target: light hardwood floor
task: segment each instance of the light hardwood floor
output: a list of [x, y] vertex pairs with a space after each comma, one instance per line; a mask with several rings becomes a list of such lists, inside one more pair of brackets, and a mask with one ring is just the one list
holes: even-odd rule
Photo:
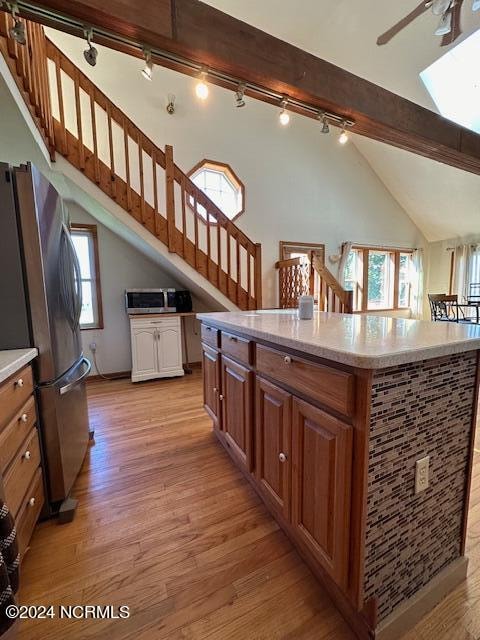
[[[25, 622], [20, 626], [20, 640], [77, 640], [90, 639], [127, 640], [196, 639], [241, 640], [300, 639], [325, 640], [355, 640], [347, 626], [255, 494], [216, 441], [202, 406], [201, 373], [181, 379], [131, 385], [127, 380], [89, 384], [90, 421], [96, 432], [96, 443], [91, 449], [73, 494], [81, 501], [75, 521], [62, 527], [51, 521], [39, 526], [23, 566], [20, 600], [25, 604], [95, 604], [130, 605], [131, 617], [127, 620], [49, 620]], [[408, 640], [479, 640], [480, 632], [480, 454], [477, 454], [472, 492], [468, 553], [471, 559], [469, 579], [407, 636]]]

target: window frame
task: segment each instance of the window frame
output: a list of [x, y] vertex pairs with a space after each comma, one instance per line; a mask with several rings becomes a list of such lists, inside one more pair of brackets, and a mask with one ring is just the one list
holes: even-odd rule
[[[415, 249], [378, 246], [353, 245], [350, 251], [356, 251], [361, 255], [362, 265], [362, 272], [361, 285], [357, 285], [357, 291], [354, 290], [354, 300], [357, 301], [359, 295], [361, 295], [361, 306], [355, 310], [354, 313], [375, 313], [387, 311], [405, 311], [410, 309], [412, 292], [412, 284], [410, 281], [407, 306], [400, 306], [400, 261], [401, 255], [409, 255], [411, 261]], [[393, 262], [393, 306], [371, 309], [368, 308], [368, 294], [369, 290], [368, 275], [368, 269], [370, 252], [381, 253], [389, 253]]]
[[93, 257], [94, 277], [89, 279], [82, 279], [82, 283], [84, 280], [94, 284], [94, 290], [92, 293], [96, 300], [97, 319], [95, 323], [91, 325], [80, 325], [80, 331], [99, 330], [104, 329], [103, 310], [101, 289], [100, 268], [98, 244], [98, 240], [97, 225], [93, 224], [74, 223], [70, 223], [70, 230], [73, 235], [85, 235], [89, 237], [89, 241], [93, 249]]
[[[230, 218], [224, 214], [231, 222], [233, 222], [244, 213], [246, 208], [245, 199], [245, 186], [238, 176], [229, 164], [214, 160], [204, 159], [199, 162], [187, 173], [187, 177], [195, 184], [193, 181], [197, 174], [203, 169], [215, 171], [223, 173], [232, 184], [240, 190], [242, 201], [242, 206], [238, 213], [234, 217]], [[190, 198], [186, 198], [187, 204], [195, 214], [195, 208], [191, 205]], [[205, 218], [197, 210], [196, 215], [205, 222]], [[217, 221], [210, 217], [210, 225], [216, 225]], [[208, 194], [198, 187], [207, 197], [209, 197]]]

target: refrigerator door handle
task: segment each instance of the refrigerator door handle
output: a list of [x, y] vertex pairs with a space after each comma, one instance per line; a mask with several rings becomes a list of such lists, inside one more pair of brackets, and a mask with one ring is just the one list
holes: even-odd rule
[[88, 376], [91, 370], [91, 363], [87, 358], [83, 357], [81, 362], [86, 365], [85, 371], [75, 380], [59, 388], [59, 394], [64, 395], [69, 392], [82, 381]]

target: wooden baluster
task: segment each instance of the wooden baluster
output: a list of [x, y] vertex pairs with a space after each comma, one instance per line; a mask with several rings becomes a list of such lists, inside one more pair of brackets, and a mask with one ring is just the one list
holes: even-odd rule
[[153, 192], [154, 208], [154, 212], [155, 218], [158, 213], [159, 208], [158, 201], [158, 195], [157, 172], [156, 149], [152, 148], [151, 150], [152, 168]]
[[64, 156], [68, 156], [68, 151], [67, 132], [65, 124], [65, 115], [64, 110], [63, 91], [61, 77], [61, 72], [60, 51], [57, 49], [55, 52], [56, 80], [59, 109], [59, 114], [61, 127], [63, 152]]
[[100, 185], [100, 168], [98, 150], [98, 142], [96, 120], [96, 114], [94, 94], [94, 89], [90, 93], [90, 103], [91, 119], [92, 127], [93, 149], [94, 173], [94, 178], [96, 183]]
[[216, 223], [217, 235], [217, 288], [221, 291], [221, 276], [222, 272], [221, 261], [221, 226], [220, 221], [217, 217]]
[[250, 249], [248, 246], [247, 253], [247, 309], [251, 309], [251, 258]]
[[175, 202], [174, 185], [175, 169], [173, 157], [173, 148], [170, 144], [165, 147], [165, 161], [166, 183], [167, 232], [168, 242], [168, 248], [171, 253], [175, 252]]
[[240, 244], [237, 235], [236, 240], [236, 273], [237, 277], [236, 298], [236, 302], [239, 306], [241, 299], [241, 271], [240, 248]]
[[125, 157], [126, 177], [126, 185], [127, 194], [126, 192], [127, 202], [127, 210], [129, 213], [132, 212], [132, 198], [131, 179], [130, 170], [129, 147], [129, 126], [124, 116], [123, 126], [124, 134], [124, 153]]
[[181, 182], [181, 195], [182, 217], [182, 245], [183, 257], [185, 258], [186, 254], [187, 236], [186, 213], [186, 204], [185, 200], [187, 196], [186, 192], [185, 183], [185, 177], [186, 176], [182, 175]]
[[143, 155], [143, 138], [140, 132], [139, 132], [137, 137], [138, 149], [139, 170], [140, 184], [140, 196], [141, 218], [141, 222], [145, 227], [146, 223], [146, 218], [145, 195], [144, 178]]
[[85, 155], [83, 141], [82, 123], [81, 112], [80, 90], [79, 83], [79, 72], [77, 67], [75, 67], [74, 76], [75, 106], [76, 110], [77, 130], [78, 146], [79, 168], [83, 171], [85, 168]]
[[231, 270], [231, 243], [230, 226], [228, 225], [226, 226], [227, 238], [227, 288], [227, 297], [230, 297], [230, 292]]
[[116, 200], [115, 165], [114, 155], [113, 140], [112, 121], [111, 112], [111, 104], [107, 99], [106, 108], [107, 115], [108, 137], [109, 148], [110, 166], [110, 185], [111, 197]]
[[210, 272], [211, 250], [211, 234], [210, 215], [210, 211], [208, 205], [206, 208], [206, 222], [207, 244], [207, 268], [206, 273], [208, 281], [211, 281]]
[[194, 206], [193, 208], [194, 212], [194, 235], [195, 257], [195, 268], [199, 267], [198, 266], [198, 262], [199, 240], [198, 218], [199, 216], [198, 209], [198, 205], [195, 191], [193, 196]]

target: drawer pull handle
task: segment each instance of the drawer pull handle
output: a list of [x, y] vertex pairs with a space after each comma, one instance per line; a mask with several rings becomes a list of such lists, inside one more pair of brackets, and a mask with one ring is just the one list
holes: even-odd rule
[[214, 389], [213, 387], [213, 391], [216, 395], [218, 393], [218, 389], [215, 387]]
[[20, 378], [15, 382], [15, 386], [22, 388], [24, 386], [24, 382], [22, 378]]
[[284, 363], [286, 364], [290, 364], [292, 363], [292, 359], [291, 356], [285, 356], [284, 359]]
[[285, 463], [287, 460], [287, 455], [283, 452], [279, 454], [279, 460], [281, 463]]
[[24, 454], [24, 459], [29, 460], [31, 459], [31, 453], [28, 449]]
[[210, 327], [206, 327], [206, 330], [210, 332], [212, 331], [212, 328]]
[[219, 400], [222, 401], [224, 400], [224, 397], [221, 393], [219, 396]]
[[27, 423], [28, 419], [28, 415], [27, 413], [23, 413], [20, 418], [20, 421], [24, 423]]
[[33, 507], [34, 506], [36, 502], [35, 497], [32, 497], [29, 501], [28, 503], [30, 507]]
[[238, 338], [234, 336], [229, 336], [229, 339], [233, 342], [238, 342]]

